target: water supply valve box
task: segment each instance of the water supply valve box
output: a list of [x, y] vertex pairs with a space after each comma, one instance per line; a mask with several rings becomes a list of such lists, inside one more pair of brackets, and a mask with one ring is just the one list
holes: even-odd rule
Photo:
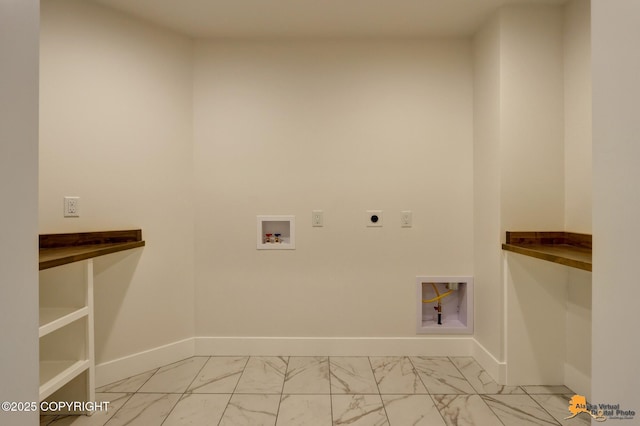
[[257, 250], [290, 250], [295, 249], [295, 216], [291, 215], [257, 215]]
[[417, 334], [473, 334], [473, 278], [468, 276], [447, 277], [420, 276], [416, 278], [417, 314]]

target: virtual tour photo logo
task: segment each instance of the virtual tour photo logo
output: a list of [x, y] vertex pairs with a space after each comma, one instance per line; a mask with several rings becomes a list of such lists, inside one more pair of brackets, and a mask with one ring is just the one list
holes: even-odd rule
[[568, 409], [571, 415], [564, 419], [571, 419], [581, 414], [585, 414], [591, 416], [595, 421], [603, 422], [609, 419], [622, 420], [628, 420], [633, 419], [636, 414], [635, 410], [629, 410], [621, 409], [620, 404], [587, 404], [585, 396], [579, 395], [575, 395], [570, 399]]

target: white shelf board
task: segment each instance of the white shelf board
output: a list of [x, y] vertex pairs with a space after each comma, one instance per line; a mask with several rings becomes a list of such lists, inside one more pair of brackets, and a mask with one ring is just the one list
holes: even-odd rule
[[40, 361], [40, 379], [39, 396], [41, 402], [56, 391], [79, 375], [90, 367], [90, 360], [73, 360], [69, 361]]
[[85, 306], [81, 308], [55, 308], [41, 307], [39, 313], [39, 337], [42, 337], [71, 323], [81, 318], [88, 316], [89, 312], [89, 308]]

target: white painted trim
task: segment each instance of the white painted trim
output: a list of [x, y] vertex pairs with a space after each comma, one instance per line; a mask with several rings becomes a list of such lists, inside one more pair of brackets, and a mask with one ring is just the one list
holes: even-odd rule
[[505, 364], [498, 361], [472, 337], [431, 336], [427, 337], [202, 337], [190, 338], [99, 364], [96, 368], [96, 388], [193, 356], [249, 355], [330, 356], [474, 356], [493, 378], [504, 375]]
[[499, 361], [481, 344], [475, 339], [473, 339], [472, 356], [489, 375], [499, 384], [506, 384], [506, 376], [507, 366], [506, 362]]
[[356, 356], [360, 355], [377, 356], [409, 355], [414, 356], [471, 356], [474, 338], [470, 337], [445, 337], [436, 337], [196, 337], [195, 342], [195, 354], [200, 356], [211, 355], [278, 355], [301, 356]]
[[504, 358], [504, 366], [503, 375], [499, 377], [502, 380], [495, 380], [500, 384], [506, 385], [508, 381], [508, 374], [507, 363], [509, 359], [509, 349], [507, 339], [509, 331], [509, 306], [507, 302], [509, 297], [508, 286], [509, 269], [508, 256], [508, 252], [503, 250], [501, 255], [502, 259], [502, 270], [501, 274], [502, 284], [502, 303], [504, 307], [503, 312], [503, 330], [502, 343], [503, 347], [502, 351]]
[[195, 351], [195, 345], [194, 338], [186, 339], [130, 355], [97, 365], [95, 369], [95, 377], [96, 387], [98, 387], [139, 374], [146, 371], [188, 358], [194, 355]]

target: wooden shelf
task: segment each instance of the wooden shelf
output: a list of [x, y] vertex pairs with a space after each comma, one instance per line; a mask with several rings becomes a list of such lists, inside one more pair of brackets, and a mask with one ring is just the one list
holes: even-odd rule
[[[43, 270], [82, 261], [84, 270], [82, 275], [70, 274], [70, 278], [78, 281], [77, 285], [56, 278], [56, 274], [45, 273], [41, 274], [41, 306], [39, 312], [40, 362], [40, 378], [39, 397], [41, 401], [60, 391], [65, 399], [72, 396], [68, 392], [77, 393], [78, 382], [69, 384], [81, 374], [86, 373], [80, 400], [95, 401], [95, 368], [93, 310], [93, 258], [104, 255], [144, 246], [141, 229], [131, 230], [56, 234], [42, 234], [39, 239], [39, 270]], [[81, 295], [77, 291], [84, 293], [84, 303], [79, 307], [78, 300]], [[70, 342], [79, 346], [69, 348]]]
[[39, 270], [42, 270], [104, 255], [144, 246], [146, 242], [142, 241], [142, 230], [112, 231], [40, 235]]
[[587, 271], [592, 271], [592, 239], [591, 235], [565, 232], [507, 232], [506, 243], [502, 245], [502, 249], [528, 256], [544, 260]]

